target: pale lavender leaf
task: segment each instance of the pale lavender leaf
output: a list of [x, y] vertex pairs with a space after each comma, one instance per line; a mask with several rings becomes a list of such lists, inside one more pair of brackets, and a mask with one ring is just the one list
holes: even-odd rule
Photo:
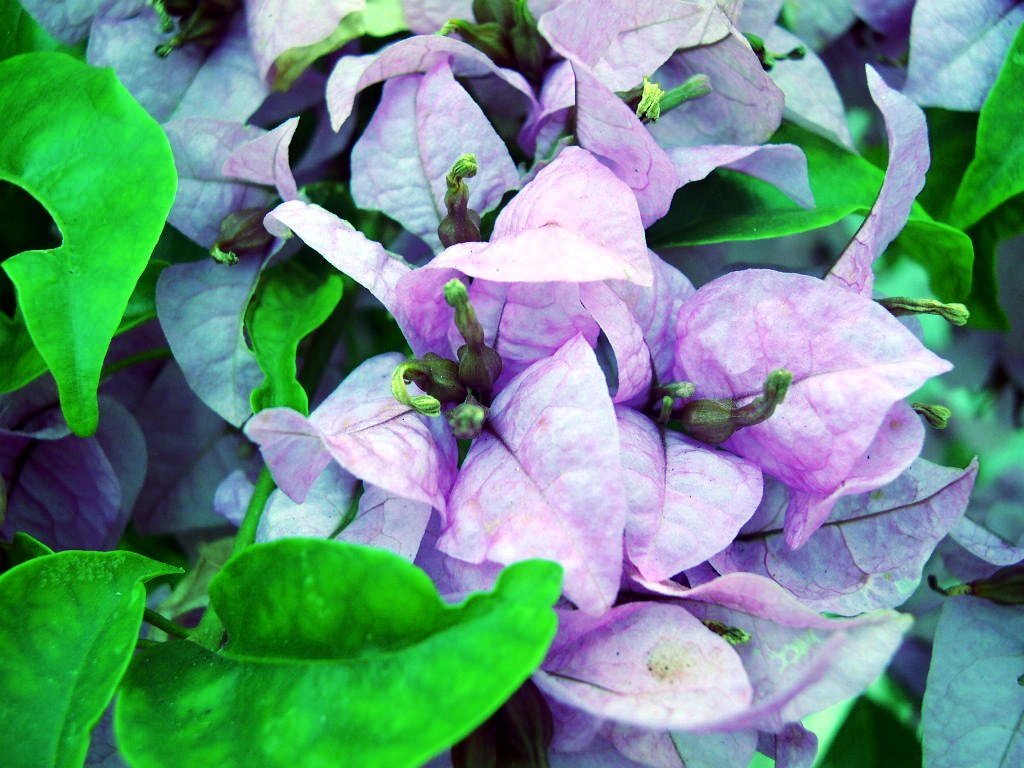
[[235, 148], [224, 163], [221, 171], [225, 176], [257, 184], [275, 187], [282, 199], [286, 201], [296, 199], [299, 195], [289, 160], [289, 146], [299, 122], [299, 118], [295, 117], [286, 121], [274, 129]]
[[930, 164], [927, 126], [923, 111], [904, 95], [890, 88], [870, 65], [866, 65], [867, 82], [872, 97], [884, 117], [889, 150], [888, 168], [880, 191], [871, 211], [826, 278], [868, 298], [872, 295], [874, 279], [872, 264], [904, 227], [915, 199], [924, 186], [926, 173]]
[[704, 178], [715, 169], [721, 167], [741, 172], [771, 183], [800, 205], [810, 208], [815, 205], [808, 178], [806, 156], [798, 146], [787, 144], [771, 144], [759, 146], [739, 146], [723, 144], [694, 147], [678, 147], [668, 150], [668, 155], [673, 161], [681, 186]]
[[683, 303], [696, 291], [682, 272], [667, 263], [652, 251], [648, 251], [654, 279], [651, 287], [647, 288], [623, 281], [609, 281], [608, 285], [628, 304], [641, 328], [649, 351], [654, 372], [659, 382], [666, 383], [670, 381], [673, 368], [676, 342], [675, 333], [675, 320]]
[[297, 504], [281, 489], [274, 490], [260, 519], [256, 535], [256, 542], [266, 542], [288, 537], [305, 537], [328, 538], [337, 530], [353, 500], [359, 480], [332, 461], [319, 475], [312, 484], [303, 502]]
[[393, 79], [385, 84], [382, 98], [373, 118], [352, 150], [352, 195], [361, 208], [383, 211], [424, 240], [436, 251], [441, 248], [436, 229], [446, 214], [444, 203], [446, 188], [445, 177], [456, 160], [465, 153], [475, 154], [479, 171], [469, 182], [469, 208], [482, 215], [495, 206], [506, 191], [518, 186], [518, 172], [504, 144], [474, 100], [454, 78], [447, 61], [442, 59], [423, 76], [411, 75]]
[[818, 749], [818, 740], [816, 734], [808, 730], [798, 723], [789, 723], [779, 733], [759, 733], [757, 745], [758, 751], [774, 759], [776, 768], [812, 768], [816, 760]]
[[963, 111], [979, 111], [994, 82], [1017, 29], [1024, 23], [1024, 5], [1016, 0], [917, 0], [911, 21], [910, 56], [904, 93], [920, 105]]
[[789, 593], [771, 580], [753, 574], [733, 573], [687, 591], [670, 582], [659, 583], [665, 593], [688, 597], [687, 609], [700, 618], [716, 620], [750, 633], [751, 640], [736, 647], [755, 690], [752, 705], [741, 713], [721, 719], [716, 727], [723, 729], [755, 727], [776, 732], [788, 724], [861, 692], [884, 670], [911, 623], [911, 618], [891, 611], [880, 611], [854, 619], [829, 619], [802, 605]]
[[730, 33], [729, 21], [715, 2], [625, 2], [618, 0], [571, 0], [539, 18], [538, 29], [557, 52], [570, 61], [584, 63], [612, 91], [626, 90], [641, 83], [643, 77], [651, 75], [678, 49], [691, 48], [716, 42]]
[[[719, 0], [720, 4], [726, 7], [727, 13], [734, 19], [734, 23], [741, 31], [756, 34], [764, 38], [774, 27], [784, 4], [784, 0], [728, 0]], [[729, 5], [739, 10], [739, 17], [737, 21], [734, 15], [727, 10]]]
[[783, 485], [774, 483], [764, 499], [771, 512], [769, 524], [760, 530], [744, 532], [727, 550], [712, 558], [712, 564], [721, 572], [745, 571], [770, 577], [815, 610], [851, 616], [880, 608], [893, 608], [903, 603], [920, 582], [923, 567], [938, 543], [960, 519], [966, 507], [977, 472], [976, 462], [964, 470], [938, 466], [921, 459], [893, 482], [871, 493], [846, 497], [837, 503], [827, 520], [802, 549], [793, 552], [784, 541], [781, 524], [788, 498]]
[[880, 429], [862, 456], [857, 460], [840, 485], [829, 493], [818, 493], [795, 489], [791, 490], [785, 523], [786, 539], [791, 547], [800, 547], [826, 518], [837, 501], [844, 496], [871, 491], [894, 480], [920, 455], [925, 436], [925, 426], [923, 420], [906, 401], [897, 401], [883, 419]]
[[[118, 480], [121, 490], [121, 514], [125, 522], [130, 515], [145, 482], [148, 466], [146, 439], [137, 420], [127, 408], [112, 398], [101, 395], [101, 420], [95, 436]], [[116, 542], [111, 541], [109, 548], [113, 547]]]
[[255, 485], [243, 469], [236, 469], [226, 476], [217, 487], [213, 500], [213, 511], [232, 525], [236, 527], [240, 526], [244, 518], [246, 510], [255, 490]]
[[111, 431], [123, 430], [121, 447], [128, 455], [119, 452], [117, 463], [129, 472], [129, 483], [137, 484], [139, 470], [129, 461], [133, 452], [144, 473], [146, 459], [145, 442], [137, 423], [124, 408], [114, 401], [104, 397], [100, 401], [100, 429], [107, 432], [102, 442], [97, 435], [83, 439], [49, 427], [59, 416], [59, 408], [52, 414], [41, 414], [37, 426], [25, 431], [1, 430], [0, 439], [4, 441], [4, 482], [8, 484], [5, 514], [2, 529], [8, 539], [17, 531], [27, 532], [54, 549], [109, 549], [114, 547], [122, 534], [131, 510], [126, 506], [117, 468], [106, 452], [104, 444], [111, 445]]
[[20, 4], [48, 33], [67, 45], [72, 45], [82, 40], [89, 34], [90, 26], [95, 17], [126, 18], [145, 8], [145, 0], [78, 0], [74, 2], [53, 2], [53, 0], [22, 0]]
[[757, 736], [754, 730], [738, 730], [724, 733], [687, 733], [683, 732], [671, 734], [671, 739], [686, 768], [719, 768], [723, 766], [748, 766], [754, 757], [757, 747]]
[[174, 205], [168, 217], [170, 223], [188, 237], [206, 248], [212, 247], [219, 235], [221, 223], [228, 214], [241, 209], [266, 205], [272, 199], [269, 192], [254, 186], [229, 180], [221, 173], [224, 163], [238, 147], [263, 135], [262, 129], [231, 122], [202, 118], [190, 118], [167, 123], [164, 128], [172, 148], [178, 176], [178, 186]]
[[[255, 415], [246, 426], [246, 434], [258, 444], [278, 484], [296, 501], [303, 501], [311, 477], [316, 478], [307, 463], [311, 453], [317, 456], [317, 465], [322, 465], [322, 455], [312, 445], [312, 436], [318, 434], [323, 447], [337, 463], [356, 477], [399, 497], [445, 509], [445, 499], [455, 471], [455, 443], [449, 432], [431, 427], [423, 417], [396, 401], [391, 391], [391, 378], [395, 367], [405, 359], [398, 353], [389, 353], [369, 359], [353, 371], [332, 394], [305, 419], [299, 414], [289, 415], [287, 409], [268, 409]], [[309, 448], [297, 453], [292, 450], [296, 441]]]
[[363, 10], [367, 0], [268, 0], [246, 0], [245, 8], [253, 52], [257, 61], [259, 76], [265, 80], [277, 57], [289, 50], [318, 43], [329, 37], [348, 14]]
[[453, 71], [459, 77], [480, 77], [488, 75], [496, 76], [520, 93], [526, 100], [529, 109], [536, 108], [536, 100], [529, 84], [519, 73], [498, 67], [485, 55], [467, 44], [449, 37], [437, 35], [420, 35], [400, 41], [374, 54], [362, 56], [346, 56], [340, 59], [329, 76], [326, 97], [333, 127], [338, 130], [351, 112], [356, 94], [367, 86], [398, 76], [429, 71], [438, 61], [449, 60]]
[[613, 722], [607, 722], [602, 730], [618, 752], [632, 762], [656, 768], [690, 768], [688, 763], [684, 763], [669, 731], [647, 729]]
[[1024, 687], [1017, 682], [1024, 666], [1024, 611], [1015, 606], [1000, 606], [984, 600], [965, 596], [945, 600], [936, 633], [922, 712], [924, 764], [928, 768], [1008, 768], [1024, 764], [1024, 731], [1021, 714], [1024, 710]]
[[1024, 547], [1007, 541], [1000, 536], [971, 519], [966, 517], [959, 520], [951, 532], [951, 538], [970, 553], [992, 565], [1001, 566], [1013, 565], [1024, 560]]
[[592, 626], [577, 635], [573, 627], [560, 622], [559, 633], [570, 637], [549, 653], [533, 680], [549, 697], [597, 716], [645, 728], [670, 729], [692, 729], [745, 711], [751, 701], [752, 687], [736, 649], [706, 627], [682, 606], [657, 603], [633, 603], [613, 608]]
[[813, 49], [820, 50], [830, 42], [844, 33], [855, 22], [855, 16], [848, 0], [814, 0], [814, 2], [796, 2], [784, 3], [782, 17], [787, 27]]
[[191, 388], [209, 407], [232, 425], [239, 426], [251, 413], [250, 394], [263, 378], [255, 358], [246, 344], [243, 331], [243, 317], [256, 283], [261, 266], [259, 259], [245, 259], [231, 267], [210, 260], [172, 265], [163, 270], [157, 283], [156, 298], [158, 316], [169, 345]]
[[88, 752], [85, 758], [84, 768], [130, 768], [122, 758], [116, 743], [113, 724], [113, 704], [111, 704], [104, 713], [101, 719], [90, 731]]
[[799, 38], [782, 28], [775, 26], [762, 35], [766, 48], [774, 52], [787, 52], [803, 45], [806, 52], [803, 58], [798, 60], [781, 59], [775, 62], [770, 74], [771, 78], [782, 91], [785, 98], [784, 117], [853, 150], [853, 142], [847, 122], [842, 98], [826, 66], [813, 50], [809, 49]]
[[635, 411], [619, 407], [617, 411], [622, 466], [626, 480], [628, 511], [625, 542], [628, 558], [648, 580], [660, 581], [701, 563], [728, 545], [757, 508], [762, 492], [761, 472], [755, 466], [731, 454], [701, 446], [672, 431], [661, 433], [651, 420]]
[[[154, 119], [160, 122], [170, 120], [203, 64], [205, 53], [195, 46], [185, 46], [175, 51], [173, 56], [165, 59], [154, 55], [154, 48], [166, 40], [167, 35], [161, 31], [159, 19], [151, 8], [145, 8], [137, 15], [127, 18], [105, 16], [95, 20], [89, 35], [86, 57], [89, 65], [114, 68], [119, 80]], [[243, 122], [245, 115], [233, 115], [228, 118]], [[69, 4], [50, 3], [56, 7]]]
[[641, 328], [627, 303], [605, 282], [584, 283], [579, 286], [580, 298], [585, 308], [598, 324], [607, 339], [615, 357], [617, 376], [617, 388], [613, 400], [617, 403], [626, 403], [648, 395], [652, 378], [651, 358]]
[[604, 739], [588, 747], [583, 751], [565, 752], [553, 751], [549, 754], [550, 768], [650, 768], [644, 763], [640, 763], [630, 760], [622, 755], [616, 748]]
[[236, 15], [224, 36], [210, 52], [206, 53], [191, 46], [185, 46], [166, 58], [155, 56], [154, 46], [167, 41], [168, 35], [160, 32], [160, 22], [151, 8], [145, 8], [143, 12], [130, 18], [106, 17], [95, 21], [86, 56], [91, 65], [113, 67], [121, 80], [137, 100], [160, 122], [200, 117], [244, 124], [266, 98], [268, 92], [257, 72], [242, 14]]
[[574, 338], [548, 359], [538, 362], [511, 381], [492, 403], [485, 432], [474, 442], [451, 492], [439, 548], [451, 556], [475, 563], [486, 560], [507, 564], [535, 556], [555, 560], [565, 567], [564, 594], [584, 611], [598, 614], [610, 607], [618, 590], [621, 571], [622, 536], [626, 513], [624, 492], [620, 481], [617, 431], [611, 399], [593, 351], [582, 336]]
[[865, 21], [874, 29], [890, 37], [901, 37], [905, 39], [910, 31], [911, 19], [916, 0], [851, 0], [850, 4], [857, 16]]
[[651, 225], [667, 212], [678, 181], [671, 161], [633, 111], [614, 92], [609, 89], [582, 63], [573, 63], [576, 85], [576, 135], [580, 145], [601, 159], [634, 193], [644, 227]]
[[[951, 367], [929, 351], [880, 305], [834, 285], [807, 276], [768, 270], [743, 270], [726, 275], [702, 287], [682, 308], [675, 327], [678, 341], [675, 379], [695, 382], [698, 397], [747, 400], [760, 393], [770, 371], [784, 367], [793, 373], [793, 382], [784, 401], [768, 421], [738, 431], [724, 445], [796, 490], [826, 496], [839, 489], [857, 468], [893, 405], [914, 391], [927, 379]], [[790, 544], [806, 539], [814, 529], [808, 525]]]
[[785, 97], [761, 66], [745, 38], [735, 32], [717, 43], [677, 53], [654, 76], [664, 90], [675, 87], [697, 73], [709, 76], [712, 92], [665, 113], [648, 128], [660, 147], [668, 148], [714, 144], [757, 145], [766, 141], [781, 123]]
[[218, 44], [206, 57], [172, 116], [175, 120], [196, 117], [207, 117], [237, 122], [245, 122], [257, 109], [270, 92], [259, 74], [247, 31], [244, 15], [238, 12], [233, 19], [227, 31]]
[[472, 11], [472, 0], [402, 0], [401, 5], [410, 30], [416, 34], [430, 34], [438, 32], [448, 19], [463, 19], [470, 20], [474, 18]]
[[259, 470], [251, 445], [235, 430], [213, 415], [189, 388], [178, 366], [172, 363], [163, 367], [134, 411], [146, 438], [149, 462], [146, 480], [136, 504], [133, 520], [142, 534], [175, 533], [224, 525], [224, 520], [215, 514], [213, 505], [216, 491], [223, 479], [238, 468], [250, 473]]

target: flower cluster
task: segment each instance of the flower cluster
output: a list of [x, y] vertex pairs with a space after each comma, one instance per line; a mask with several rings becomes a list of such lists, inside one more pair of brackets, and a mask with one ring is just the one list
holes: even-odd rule
[[[575, 0], [405, 0], [398, 9], [371, 1], [98, 3], [83, 17], [77, 5], [31, 2], [23, 5], [67, 43], [87, 34], [89, 63], [110, 66], [168, 134], [180, 180], [169, 223], [215, 258], [166, 265], [154, 289], [159, 326], [116, 339], [114, 352], [126, 359], [164, 337], [177, 365], [147, 364], [110, 380], [102, 392], [100, 433], [83, 441], [68, 435], [41, 386], [0, 409], [0, 469], [18, 468], [3, 530], [46, 531], [61, 493], [46, 484], [56, 456], [89, 484], [74, 508], [97, 507], [55, 533], [54, 546], [111, 548], [130, 517], [142, 532], [188, 534], [241, 518], [254, 490], [258, 451], [277, 486], [262, 513], [256, 538], [330, 537], [389, 550], [420, 566], [450, 600], [493, 586], [503, 567], [536, 558], [557, 562], [564, 571], [555, 641], [532, 679], [554, 721], [550, 747], [566, 765], [745, 765], [758, 749], [784, 765], [811, 765], [817, 744], [800, 720], [862, 691], [889, 665], [912, 621], [895, 610], [915, 592], [926, 562], [949, 532], [983, 560], [987, 531], [963, 518], [978, 467], [946, 468], [921, 457], [928, 425], [943, 426], [949, 411], [907, 399], [953, 365], [927, 349], [913, 314], [936, 314], [963, 325], [966, 309], [936, 300], [886, 296], [874, 286], [874, 266], [911, 220], [921, 233], [942, 227], [915, 204], [931, 162], [924, 106], [978, 110], [1003, 58], [988, 48], [955, 75], [931, 63], [942, 44], [932, 18], [956, 22], [938, 2], [849, 3], [881, 45], [910, 47], [907, 71], [856, 60], [829, 65], [863, 89], [882, 118], [889, 159], [868, 200], [845, 209], [817, 185], [811, 148], [826, 144], [857, 163], [840, 91], [815, 49], [844, 30], [824, 12], [791, 10], [781, 26], [782, 2]], [[710, 176], [775, 202], [760, 221], [774, 235], [790, 217], [864, 214], [855, 234], [818, 272], [729, 267], [695, 289], [670, 248], [654, 248], [652, 233], [745, 198], [698, 200], [685, 193]], [[386, 310], [403, 337], [385, 345], [352, 336], [324, 359], [337, 387], [319, 394], [295, 376], [295, 339], [284, 384], [276, 390], [258, 312], [296, 284], [316, 329], [338, 302], [344, 280], [347, 312]], [[760, 238], [720, 224], [744, 209], [718, 211], [701, 243]], [[117, 433], [149, 446], [150, 476], [144, 482]], [[1022, 13], [1014, 5], [989, 32], [1006, 49]], [[302, 246], [330, 264], [321, 280]], [[1002, 550], [987, 563], [1009, 566], [1021, 559]], [[329, 189], [343, 164], [344, 189], [332, 199]], [[407, 28], [412, 35], [358, 47]], [[330, 75], [310, 64], [330, 54]]]

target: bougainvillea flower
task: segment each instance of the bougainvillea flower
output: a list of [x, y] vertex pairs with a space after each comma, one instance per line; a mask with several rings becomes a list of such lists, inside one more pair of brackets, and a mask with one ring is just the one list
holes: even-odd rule
[[[893, 482], [873, 492], [839, 499], [827, 520], [802, 549], [793, 552], [783, 541], [783, 521], [788, 502], [788, 490], [779, 482], [769, 482], [762, 505], [754, 519], [728, 548], [710, 560], [720, 572], [744, 571], [769, 576], [814, 609], [848, 616], [883, 608], [893, 608], [903, 603], [921, 580], [922, 570], [932, 551], [963, 515], [978, 470], [976, 462], [964, 470], [942, 467], [920, 459]], [[822, 562], [829, 562], [828, 570], [820, 568]]]
[[538, 29], [555, 51], [567, 59], [584, 64], [612, 91], [624, 91], [639, 84], [645, 76], [650, 76], [678, 50], [714, 43], [726, 37], [731, 31], [728, 18], [717, 3], [698, 2], [648, 3], [625, 3], [612, 0], [568, 0], [539, 18]]
[[452, 482], [456, 451], [454, 438], [449, 433], [394, 398], [390, 384], [395, 367], [404, 360], [400, 354], [385, 354], [370, 359], [353, 371], [338, 388], [306, 418], [288, 408], [272, 408], [261, 411], [246, 423], [246, 434], [260, 446], [264, 459], [282, 490], [295, 501], [302, 502], [316, 479], [332, 459], [352, 474], [396, 496], [428, 504], [439, 510], [446, 509], [445, 499]]
[[[786, 522], [786, 541], [798, 547], [821, 525], [838, 496], [871, 489], [858, 482], [856, 490], [848, 482], [851, 476], [864, 476], [859, 468], [891, 408], [929, 378], [950, 369], [950, 365], [933, 354], [880, 305], [841, 288], [807, 276], [760, 270], [746, 270], [726, 275], [702, 287], [682, 308], [676, 322], [677, 347], [674, 379], [694, 382], [699, 397], [745, 400], [757, 395], [771, 370], [786, 368], [794, 377], [785, 401], [768, 421], [739, 431], [723, 444], [803, 495], [799, 501], [791, 500]], [[917, 456], [915, 451], [896, 451], [875, 479], [876, 487], [898, 475]]]
[[566, 596], [587, 612], [600, 614], [612, 604], [620, 583], [623, 528], [625, 524], [626, 506], [619, 470], [617, 427], [605, 380], [589, 343], [577, 336], [549, 358], [536, 363], [510, 382], [496, 397], [488, 414], [488, 429], [473, 444], [452, 489], [438, 548], [450, 555], [471, 563], [488, 561], [505, 564], [536, 556], [556, 560], [565, 568], [564, 589]]
[[629, 560], [646, 579], [660, 581], [703, 562], [729, 544], [756, 509], [762, 493], [762, 474], [756, 466], [725, 451], [710, 450], [676, 432], [659, 430], [653, 421], [636, 411], [621, 407], [616, 409], [619, 426], [620, 450], [629, 510], [626, 527], [626, 553]]
[[363, 492], [358, 494], [358, 480], [335, 463], [330, 463], [313, 484], [303, 504], [296, 503], [279, 490], [273, 492], [262, 515], [256, 537], [257, 541], [269, 541], [292, 536], [306, 536], [337, 539], [386, 549], [412, 561], [419, 549], [431, 512], [430, 505], [405, 499], [388, 494], [377, 487], [367, 484]]
[[525, 98], [528, 109], [534, 107], [536, 100], [531, 87], [519, 73], [495, 65], [487, 56], [463, 42], [439, 35], [423, 35], [402, 40], [374, 54], [362, 56], [346, 56], [340, 59], [328, 79], [326, 97], [333, 127], [337, 130], [350, 114], [357, 94], [370, 85], [403, 75], [428, 72], [438, 61], [449, 60], [452, 71], [458, 77], [481, 77], [491, 75], [510, 86]]
[[[909, 625], [910, 618], [886, 611], [850, 620], [827, 619], [802, 604], [769, 579], [749, 574], [732, 574], [690, 590], [674, 585], [665, 585], [664, 594], [684, 598], [670, 603], [642, 602], [618, 606], [599, 618], [562, 611], [558, 636], [534, 681], [562, 709], [579, 710], [599, 722], [589, 729], [582, 718], [573, 723], [574, 731], [621, 741], [624, 725], [662, 731], [656, 738], [672, 739], [665, 729], [698, 731], [754, 729], [777, 733], [803, 717], [857, 693], [885, 667]], [[587, 748], [586, 738], [576, 740], [575, 749]], [[568, 744], [558, 735], [554, 746], [565, 748]], [[721, 632], [741, 641], [730, 645]]]
[[868, 216], [826, 278], [866, 297], [871, 298], [874, 279], [872, 267], [875, 260], [896, 237], [905, 224], [915, 199], [924, 186], [926, 173], [930, 164], [927, 127], [924, 112], [904, 95], [888, 87], [876, 71], [868, 65], [866, 71], [869, 90], [884, 119], [889, 148], [889, 163], [882, 187]]
[[454, 163], [465, 153], [474, 154], [479, 169], [470, 186], [469, 207], [481, 216], [497, 205], [505, 192], [519, 185], [518, 172], [504, 144], [472, 97], [455, 79], [447, 60], [441, 59], [424, 75], [410, 75], [391, 79], [385, 84], [380, 104], [352, 152], [352, 197], [361, 208], [383, 211], [424, 240], [435, 250], [441, 248], [436, 229], [445, 215], [445, 178]]
[[1024, 6], [1014, 0], [983, 0], [972, 4], [951, 3], [940, 0], [919, 0], [915, 5], [911, 23], [910, 54], [904, 93], [920, 105], [938, 107], [952, 110], [979, 111], [996, 78], [1016, 31], [1024, 21]]

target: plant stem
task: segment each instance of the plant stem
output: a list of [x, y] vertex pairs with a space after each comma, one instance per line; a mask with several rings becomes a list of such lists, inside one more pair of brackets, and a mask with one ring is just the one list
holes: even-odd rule
[[190, 634], [189, 630], [170, 620], [152, 609], [145, 608], [144, 613], [143, 620], [169, 635], [183, 639], [187, 639]]
[[[298, 379], [311, 400], [329, 361], [340, 334], [345, 327], [345, 321], [350, 313], [358, 288], [346, 292], [342, 300], [322, 326], [315, 333]], [[270, 495], [277, 486], [265, 464], [260, 471], [258, 479], [232, 548], [232, 558], [254, 543], [260, 519]], [[208, 606], [196, 628], [190, 634], [190, 639], [213, 651], [218, 650], [223, 639], [224, 627], [212, 606]]]
[[264, 465], [260, 472], [254, 491], [235, 539], [232, 551], [232, 557], [254, 543], [257, 529], [263, 512], [270, 495], [276, 487], [275, 483], [268, 468]]
[[166, 347], [161, 347], [130, 355], [104, 366], [101, 372], [101, 379], [104, 379], [119, 371], [134, 365], [147, 362], [172, 358], [172, 353], [170, 349]]

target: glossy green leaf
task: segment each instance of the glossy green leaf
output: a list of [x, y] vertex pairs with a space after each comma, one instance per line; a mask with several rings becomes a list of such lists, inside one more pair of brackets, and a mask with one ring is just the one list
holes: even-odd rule
[[53, 554], [53, 550], [27, 533], [21, 532], [16, 532], [6, 553], [6, 563], [8, 570], [29, 560], [47, 555]]
[[129, 552], [92, 552], [70, 551], [29, 559], [0, 576], [0, 643], [5, 658], [0, 666], [0, 718], [7, 736], [2, 763], [8, 768], [81, 766], [88, 747], [89, 733], [109, 703], [134, 650], [145, 604], [144, 580], [180, 570]]
[[0, 60], [14, 56], [21, 53], [33, 51], [51, 51], [64, 47], [60, 42], [50, 36], [21, 6], [16, 0], [0, 0]]
[[922, 759], [921, 746], [913, 729], [899, 721], [893, 713], [866, 697], [861, 697], [853, 707], [831, 746], [819, 764], [823, 768], [889, 768], [893, 766], [920, 766]]
[[254, 353], [265, 378], [263, 383], [252, 392], [251, 402], [254, 413], [268, 407], [288, 407], [308, 415], [308, 395], [296, 379], [296, 355], [299, 342], [324, 322], [342, 298], [342, 280], [340, 275], [333, 274], [321, 279], [293, 261], [268, 269], [261, 277], [259, 286], [247, 313], [247, 325]]
[[[810, 182], [817, 206], [811, 210], [802, 208], [769, 183], [733, 171], [719, 170], [703, 181], [685, 186], [676, 193], [670, 212], [647, 232], [650, 247], [658, 248], [781, 237], [831, 225], [850, 215], [867, 216], [884, 179], [884, 172], [864, 158], [850, 153], [824, 138], [787, 122], [773, 137], [773, 141], [797, 144], [803, 148], [807, 157]], [[915, 204], [905, 229], [890, 248], [917, 260], [928, 270], [933, 290], [944, 300], [962, 300], [970, 290], [973, 249], [969, 238], [956, 228], [933, 220], [920, 205]]]
[[1007, 317], [1000, 304], [997, 274], [997, 251], [1000, 241], [1024, 232], [1024, 193], [1005, 202], [968, 230], [977, 250], [977, 260], [974, 273], [975, 280], [972, 292], [966, 303], [971, 312], [969, 324], [973, 327], [989, 329], [1006, 329], [1009, 325]]
[[955, 197], [950, 215], [951, 222], [965, 229], [973, 225], [1009, 198], [1024, 192], [1024, 135], [1021, 131], [1022, 99], [1024, 92], [1024, 26], [1018, 32], [1008, 52], [998, 76], [980, 112], [975, 153]]
[[974, 155], [978, 118], [977, 113], [961, 112], [939, 109], [925, 109], [932, 163], [927, 173], [925, 186], [918, 198], [918, 202], [935, 218], [942, 221], [949, 221], [949, 215], [956, 193], [964, 174]]
[[[24, 188], [46, 207], [63, 234], [63, 244], [56, 249], [28, 251], [12, 256], [2, 265], [16, 287], [19, 310], [32, 340], [56, 380], [65, 417], [76, 434], [91, 435], [98, 423], [97, 387], [105, 353], [161, 231], [175, 194], [176, 176], [169, 145], [161, 129], [118, 82], [111, 70], [92, 68], [63, 54], [32, 52], [0, 62], [0, 111], [6, 118], [0, 136], [0, 178]], [[11, 334], [10, 322], [2, 333]]]
[[444, 604], [426, 575], [400, 558], [382, 551], [333, 541], [288, 539], [251, 547], [227, 564], [211, 585], [211, 601], [227, 629], [229, 645], [217, 654], [192, 643], [172, 643], [144, 652], [129, 669], [118, 702], [114, 725], [125, 757], [134, 768], [218, 765], [276, 767], [417, 766], [470, 732], [514, 692], [542, 660], [555, 632], [557, 620], [551, 608], [559, 593], [561, 568], [549, 562], [529, 561], [506, 568], [492, 593], [477, 593], [456, 607]]

